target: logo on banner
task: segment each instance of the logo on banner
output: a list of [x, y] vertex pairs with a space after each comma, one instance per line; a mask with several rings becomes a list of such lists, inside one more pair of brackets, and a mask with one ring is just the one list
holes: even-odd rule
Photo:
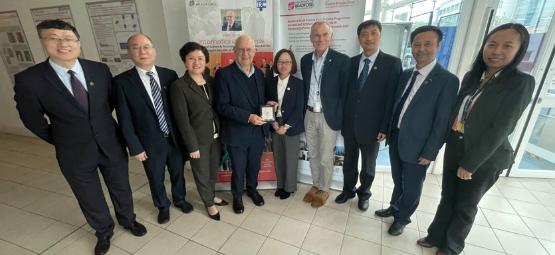
[[265, 8], [267, 8], [267, 0], [257, 0], [256, 3], [256, 8], [260, 9], [258, 10], [261, 11]]
[[299, 9], [309, 9], [314, 7], [314, 0], [295, 0], [297, 1], [292, 1], [288, 3], [288, 10]]

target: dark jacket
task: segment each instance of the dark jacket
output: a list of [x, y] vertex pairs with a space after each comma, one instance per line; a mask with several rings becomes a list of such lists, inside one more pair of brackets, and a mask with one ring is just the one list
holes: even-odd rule
[[[292, 127], [287, 130], [286, 135], [291, 136], [297, 135], [304, 132], [304, 114], [305, 110], [304, 95], [304, 86], [302, 81], [290, 74], [287, 86], [284, 93], [281, 108], [281, 114], [284, 125], [285, 123]], [[275, 76], [267, 79], [266, 87], [265, 91], [267, 100], [278, 102], [277, 86], [279, 77]]]

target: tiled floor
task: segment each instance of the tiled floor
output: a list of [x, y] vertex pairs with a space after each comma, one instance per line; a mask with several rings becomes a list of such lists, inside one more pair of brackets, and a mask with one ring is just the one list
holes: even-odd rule
[[[379, 173], [372, 188], [373, 195], [368, 212], [358, 211], [355, 199], [344, 205], [336, 205], [332, 200], [338, 193], [334, 191], [327, 206], [315, 210], [301, 200], [309, 186], [301, 184], [295, 196], [287, 200], [274, 199], [273, 190], [262, 191], [267, 203], [262, 207], [256, 207], [245, 197], [246, 209], [242, 215], [233, 214], [231, 206], [222, 207], [222, 222], [216, 222], [208, 219], [192, 181], [190, 170], [186, 170], [187, 178], [188, 199], [195, 205], [195, 211], [188, 215], [172, 208], [170, 223], [162, 225], [156, 223], [157, 210], [153, 208], [147, 181], [141, 165], [130, 160], [130, 181], [134, 192], [135, 210], [140, 221], [146, 225], [149, 233], [140, 239], [117, 227], [109, 254], [149, 254], [162, 255], [169, 254], [192, 255], [215, 254], [383, 254], [434, 254], [435, 249], [423, 249], [415, 244], [417, 239], [424, 236], [426, 229], [433, 217], [439, 199], [441, 176], [429, 175], [426, 180], [424, 193], [418, 210], [402, 236], [396, 237], [389, 236], [386, 231], [392, 219], [381, 220], [373, 215], [373, 211], [387, 204], [393, 187], [390, 175], [386, 173]], [[12, 255], [23, 254], [91, 254], [96, 240], [90, 227], [88, 227], [68, 186], [59, 172], [52, 147], [34, 138], [0, 134], [0, 254]], [[501, 178], [496, 185], [484, 198], [471, 233], [467, 240], [465, 254], [523, 254], [528, 255], [555, 254], [555, 180]], [[229, 192], [222, 192], [221, 196], [231, 201]]]

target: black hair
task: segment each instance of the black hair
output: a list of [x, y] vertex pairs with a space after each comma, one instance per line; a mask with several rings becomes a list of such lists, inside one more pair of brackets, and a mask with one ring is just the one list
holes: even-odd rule
[[282, 54], [286, 53], [290, 55], [292, 63], [291, 74], [295, 74], [297, 71], [297, 63], [294, 55], [292, 51], [288, 49], [280, 49], [276, 54], [273, 61], [272, 70], [274, 70], [277, 74], [278, 72], [277, 66], [279, 58]]
[[62, 20], [58, 19], [52, 19], [50, 20], [45, 20], [39, 23], [36, 27], [38, 33], [41, 38], [41, 31], [47, 29], [56, 29], [72, 31], [79, 40], [80, 36], [76, 28], [72, 25]]
[[382, 26], [380, 22], [376, 20], [366, 20], [359, 24], [358, 28], [357, 29], [357, 36], [360, 36], [360, 34], [362, 30], [371, 26], [376, 26], [381, 33], [382, 29]]
[[417, 28], [411, 33], [410, 38], [410, 43], [412, 44], [416, 35], [426, 32], [435, 32], [437, 35], [438, 39], [438, 43], [440, 43], [442, 41], [443, 37], [443, 32], [436, 26], [422, 26]]
[[518, 66], [524, 57], [526, 53], [529, 44], [530, 38], [529, 32], [527, 30], [522, 24], [516, 23], [507, 23], [499, 26], [494, 29], [488, 33], [484, 40], [474, 61], [471, 69], [469, 73], [469, 84], [479, 84], [479, 81], [483, 73], [487, 68], [487, 66], [483, 59], [483, 52], [486, 44], [490, 37], [494, 34], [502, 30], [511, 29], [518, 33], [521, 44], [519, 49], [512, 61], [508, 65], [504, 67], [502, 72], [500, 75], [516, 71]]
[[188, 42], [184, 44], [179, 51], [180, 58], [185, 62], [185, 58], [189, 53], [194, 51], [199, 50], [204, 54], [206, 62], [207, 64], [209, 61], [209, 53], [207, 49], [207, 48], [196, 42]]

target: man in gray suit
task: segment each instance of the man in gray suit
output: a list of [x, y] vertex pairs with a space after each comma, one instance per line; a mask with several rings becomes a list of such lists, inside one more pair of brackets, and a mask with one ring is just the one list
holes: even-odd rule
[[387, 233], [396, 236], [402, 234], [404, 227], [411, 222], [410, 217], [418, 206], [423, 184], [430, 162], [434, 160], [443, 144], [448, 130], [449, 118], [456, 99], [459, 82], [457, 77], [436, 63], [436, 53], [443, 35], [440, 29], [434, 26], [424, 26], [416, 29], [411, 34], [410, 38], [413, 56], [417, 63], [415, 68], [405, 70], [400, 78], [391, 122], [389, 126], [388, 143], [389, 143], [392, 174], [394, 188], [389, 208], [378, 210], [374, 213], [380, 217], [394, 216], [394, 221]]

